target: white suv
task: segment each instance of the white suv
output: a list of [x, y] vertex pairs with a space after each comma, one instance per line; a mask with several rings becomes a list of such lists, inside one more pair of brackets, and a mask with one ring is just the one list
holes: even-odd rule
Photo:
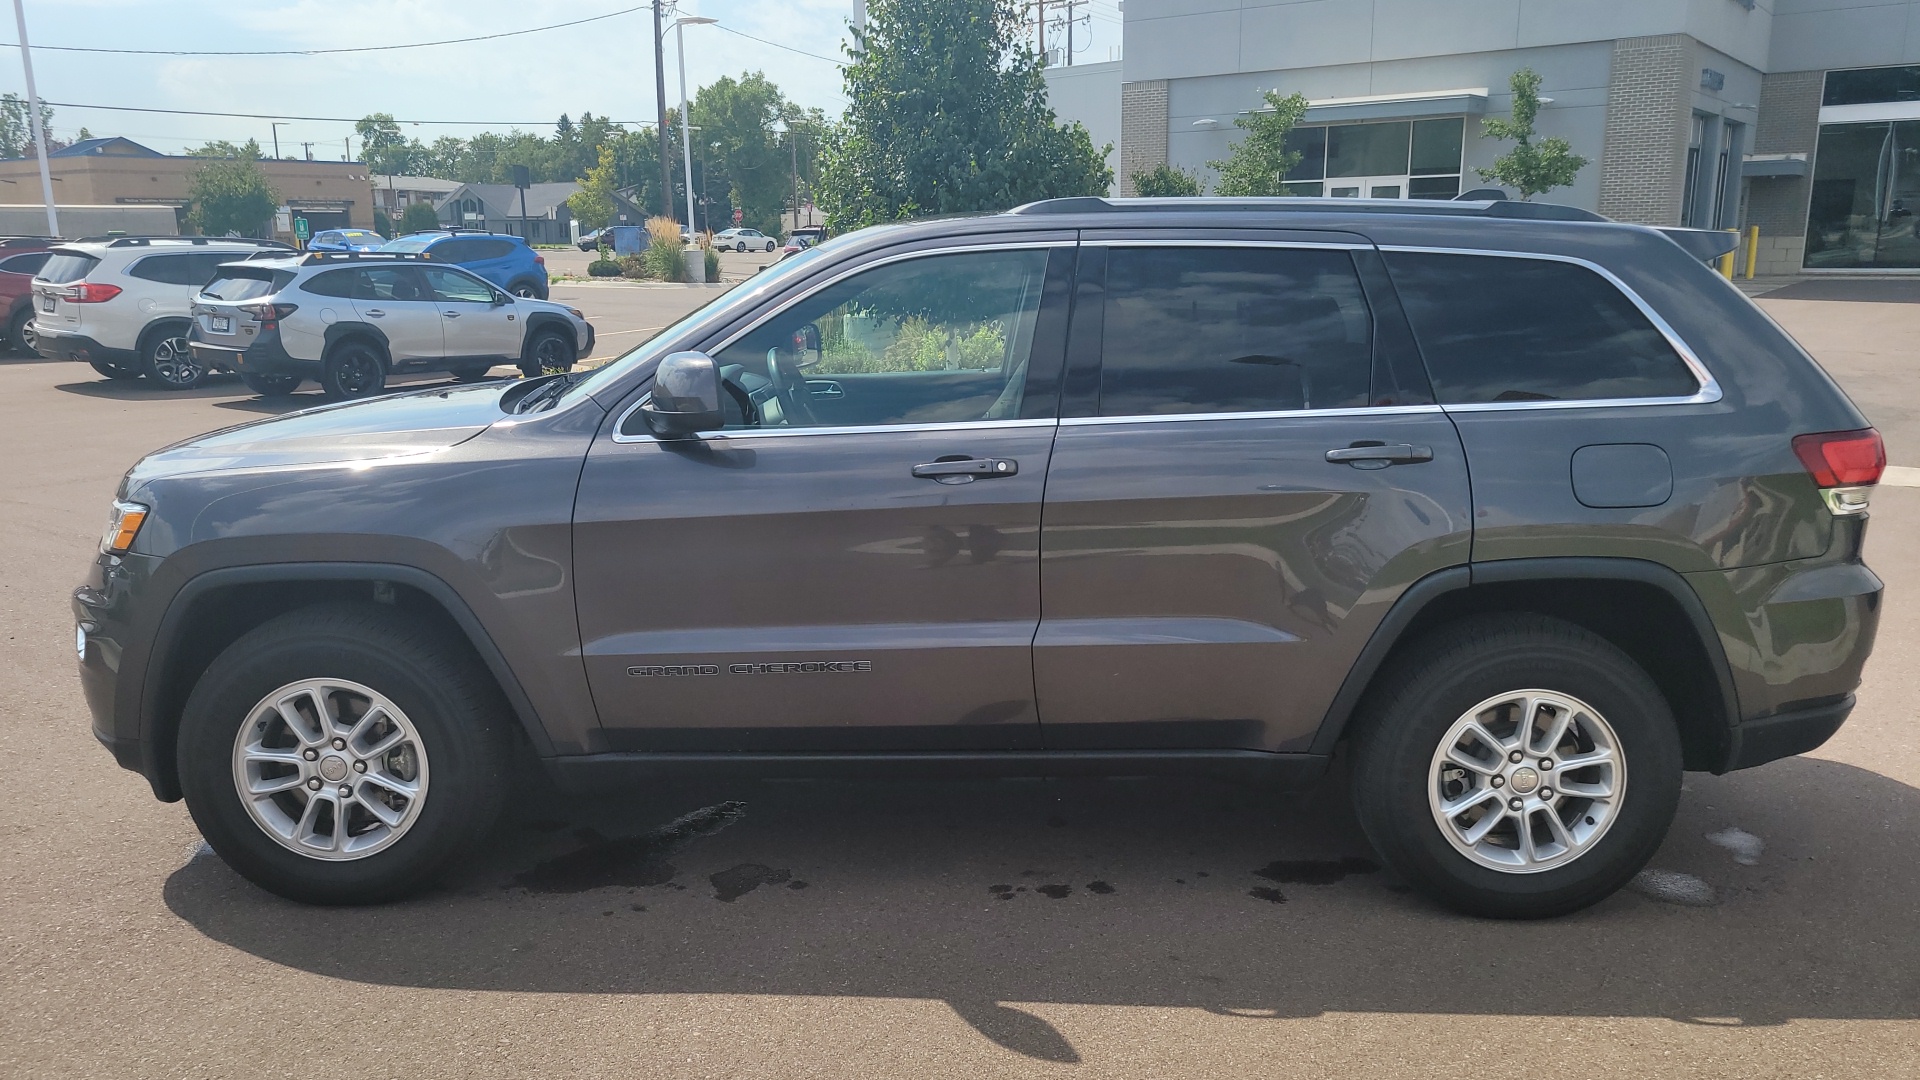
[[581, 312], [564, 304], [512, 295], [465, 270], [410, 252], [314, 252], [225, 264], [193, 299], [189, 349], [192, 361], [204, 369], [234, 371], [258, 395], [279, 396], [293, 392], [305, 379], [316, 379], [330, 398], [358, 398], [381, 391], [389, 374], [407, 371], [448, 371], [461, 381], [480, 381], [495, 365], [514, 364], [528, 377], [570, 370], [578, 357], [591, 353], [596, 334]]
[[229, 238], [131, 236], [77, 241], [52, 248], [50, 257], [33, 279], [35, 348], [44, 357], [86, 362], [107, 379], [133, 379], [143, 376], [165, 389], [187, 389], [199, 384], [206, 371], [191, 360], [186, 345], [191, 298], [222, 263], [291, 252], [286, 245], [268, 241]]

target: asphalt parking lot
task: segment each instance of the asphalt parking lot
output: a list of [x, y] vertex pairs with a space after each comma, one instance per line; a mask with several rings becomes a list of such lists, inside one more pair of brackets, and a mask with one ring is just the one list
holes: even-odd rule
[[[442, 893], [370, 910], [302, 908], [253, 889], [203, 848], [182, 804], [161, 805], [92, 740], [74, 670], [68, 596], [96, 542], [117, 477], [143, 452], [198, 432], [318, 401], [317, 392], [267, 404], [224, 379], [181, 395], [104, 382], [83, 365], [0, 358], [0, 629], [0, 1077], [880, 1077], [1115, 1076], [1914, 1077], [1920, 1065], [1920, 742], [1914, 730], [1920, 678], [1920, 489], [1889, 485], [1875, 495], [1867, 558], [1889, 587], [1879, 640], [1852, 722], [1816, 754], [1725, 777], [1689, 776], [1678, 821], [1653, 866], [1700, 879], [1712, 895], [1625, 892], [1573, 918], [1526, 924], [1465, 920], [1422, 901], [1374, 865], [1347, 809], [1343, 779], [1288, 797], [1195, 780], [698, 784], [634, 792], [620, 801], [561, 800], [529, 784], [483, 860]], [[1883, 428], [1895, 466], [1920, 468], [1920, 376], [1911, 365], [1920, 304], [1763, 300]], [[599, 327], [601, 359], [637, 344], [714, 291], [559, 284], [553, 296], [584, 309]]]

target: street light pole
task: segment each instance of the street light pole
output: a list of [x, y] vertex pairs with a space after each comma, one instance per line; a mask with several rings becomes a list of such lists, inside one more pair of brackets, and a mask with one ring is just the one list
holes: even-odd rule
[[14, 4], [25, 83], [28, 94], [28, 108], [31, 132], [37, 148], [38, 167], [43, 193], [49, 235], [57, 238], [60, 234], [50, 172], [46, 135], [41, 118], [41, 107], [33, 74], [23, 0], [14, 0]]
[[277, 128], [286, 122], [272, 122], [270, 126], [272, 133], [272, 139], [274, 150], [274, 157], [277, 161], [280, 157], [280, 151], [277, 136]]
[[671, 170], [668, 152], [668, 129], [665, 103], [663, 9], [671, 0], [652, 0], [653, 33], [656, 68], [657, 132], [661, 175], [663, 214], [668, 217], [673, 217], [673, 198], [671, 190]]
[[694, 232], [694, 196], [689, 119], [689, 106], [687, 94], [684, 52], [684, 26], [716, 23], [716, 19], [701, 17], [682, 17], [676, 19], [673, 25], [676, 34], [679, 70], [683, 155], [687, 197], [687, 225], [689, 233]]

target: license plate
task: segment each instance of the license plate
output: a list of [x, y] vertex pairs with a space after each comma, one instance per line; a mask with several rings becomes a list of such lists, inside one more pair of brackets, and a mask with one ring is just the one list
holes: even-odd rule
[[54, 297], [43, 295], [40, 302], [40, 311], [47, 313], [52, 313], [55, 309], [55, 302]]
[[232, 321], [230, 316], [210, 316], [210, 328], [212, 332], [225, 334], [232, 332]]

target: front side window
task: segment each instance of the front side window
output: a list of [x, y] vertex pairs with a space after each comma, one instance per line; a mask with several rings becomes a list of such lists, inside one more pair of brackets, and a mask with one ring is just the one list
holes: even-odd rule
[[493, 291], [482, 282], [466, 274], [440, 268], [421, 268], [432, 288], [436, 299], [442, 301], [489, 304], [493, 299]]
[[1220, 414], [1365, 406], [1371, 383], [1372, 319], [1351, 257], [1345, 250], [1271, 247], [1117, 247], [1110, 252], [1107, 274], [1099, 410], [1101, 416]]
[[1012, 249], [919, 257], [861, 272], [803, 298], [755, 328], [717, 355], [732, 400], [728, 428], [750, 429], [861, 426], [964, 422], [1021, 418], [1027, 405], [1051, 415], [1052, 403], [1024, 402], [1028, 364], [1048, 260], [1046, 249]]
[[361, 270], [356, 281], [355, 300], [404, 301], [433, 301], [433, 292], [418, 268], [407, 266], [368, 267]]
[[1699, 383], [1668, 339], [1627, 296], [1606, 279], [1582, 265], [1534, 258], [1393, 252], [1386, 256], [1395, 287], [1430, 372], [1437, 400], [1444, 404], [1686, 397], [1698, 392]]

